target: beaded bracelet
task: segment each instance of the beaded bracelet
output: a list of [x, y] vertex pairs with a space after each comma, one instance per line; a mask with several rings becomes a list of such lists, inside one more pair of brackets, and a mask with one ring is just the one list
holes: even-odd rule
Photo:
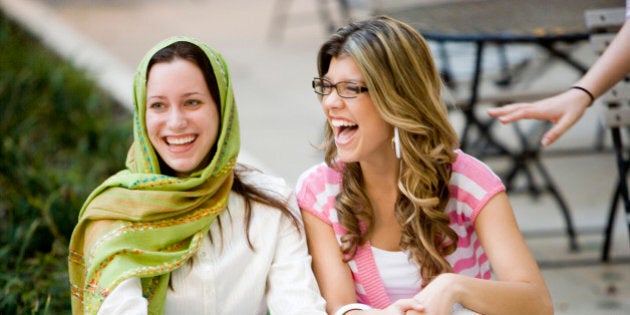
[[587, 89], [580, 86], [573, 86], [569, 88], [571, 89], [575, 89], [580, 90], [584, 92], [590, 97], [591, 101], [588, 105], [587, 107], [589, 107], [594, 103], [595, 99], [594, 95], [588, 90]]
[[364, 304], [358, 303], [352, 303], [343, 306], [337, 310], [334, 314], [335, 315], [343, 315], [352, 310], [366, 310], [373, 309], [369, 306]]

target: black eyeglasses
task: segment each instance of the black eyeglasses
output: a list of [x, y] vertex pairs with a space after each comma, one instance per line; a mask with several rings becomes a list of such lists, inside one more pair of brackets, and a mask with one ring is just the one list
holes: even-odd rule
[[338, 82], [335, 84], [328, 80], [323, 78], [313, 78], [312, 85], [314, 92], [320, 95], [328, 95], [332, 93], [332, 89], [335, 88], [339, 96], [343, 98], [356, 98], [360, 94], [368, 91], [368, 88], [360, 85], [358, 83], [350, 81], [346, 81]]

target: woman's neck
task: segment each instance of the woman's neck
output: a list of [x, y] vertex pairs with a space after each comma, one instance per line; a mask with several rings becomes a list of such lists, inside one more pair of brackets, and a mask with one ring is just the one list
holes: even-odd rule
[[399, 246], [402, 232], [401, 227], [396, 218], [395, 213], [396, 202], [399, 195], [398, 185], [399, 171], [399, 160], [395, 159], [393, 163], [378, 165], [367, 165], [361, 164], [365, 191], [369, 199], [374, 215], [373, 231], [370, 240], [372, 246], [391, 251], [400, 251]]
[[399, 160], [395, 159], [391, 159], [381, 163], [361, 163], [361, 167], [365, 192], [373, 206], [376, 215], [379, 216], [393, 214], [393, 209], [399, 193], [398, 187], [399, 171]]
[[368, 195], [372, 190], [385, 191], [392, 193], [398, 193], [397, 184], [399, 176], [400, 166], [400, 160], [396, 159], [385, 159], [378, 162], [360, 162], [361, 169], [364, 182]]

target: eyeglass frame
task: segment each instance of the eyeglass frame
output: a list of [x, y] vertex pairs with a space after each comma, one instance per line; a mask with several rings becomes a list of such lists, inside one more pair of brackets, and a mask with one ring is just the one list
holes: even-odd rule
[[[342, 98], [348, 99], [352, 99], [358, 97], [362, 93], [369, 91], [367, 87], [363, 86], [358, 83], [354, 81], [341, 81], [333, 84], [330, 80], [324, 78], [316, 77], [312, 79], [312, 87], [314, 92], [320, 96], [331, 95], [333, 87], [336, 91], [338, 96]], [[343, 95], [339, 91], [338, 86], [341, 84], [349, 84], [356, 85], [357, 89], [356, 94], [349, 96]], [[322, 92], [318, 92], [315, 86], [318, 79], [321, 83], [326, 82], [330, 83], [330, 92], [326, 93]], [[323, 83], [322, 86], [323, 88]]]

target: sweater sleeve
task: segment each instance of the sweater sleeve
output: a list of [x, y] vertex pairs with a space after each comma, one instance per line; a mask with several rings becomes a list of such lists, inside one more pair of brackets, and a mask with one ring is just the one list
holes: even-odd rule
[[139, 315], [148, 314], [148, 303], [142, 294], [142, 287], [140, 279], [136, 277], [125, 280], [120, 283], [107, 297], [104, 301], [98, 312], [99, 315], [104, 314]]
[[278, 239], [272, 264], [268, 276], [268, 284], [267, 303], [271, 314], [292, 314], [325, 315], [325, 302], [321, 295], [311, 267], [311, 257], [308, 253], [305, 236], [303, 229], [298, 230], [287, 217], [283, 217], [278, 233]]

